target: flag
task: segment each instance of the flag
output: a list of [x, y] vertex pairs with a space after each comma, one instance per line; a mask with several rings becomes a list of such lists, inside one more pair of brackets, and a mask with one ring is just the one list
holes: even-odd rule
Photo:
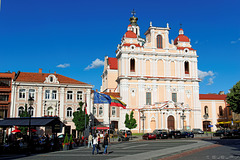
[[125, 110], [127, 105], [123, 102], [116, 98], [112, 96], [110, 96], [111, 98], [111, 102], [110, 106], [111, 106], [123, 107]]
[[95, 91], [94, 92], [94, 103], [109, 103], [110, 104], [111, 103], [111, 99], [110, 96], [109, 96], [105, 94], [99, 93]]

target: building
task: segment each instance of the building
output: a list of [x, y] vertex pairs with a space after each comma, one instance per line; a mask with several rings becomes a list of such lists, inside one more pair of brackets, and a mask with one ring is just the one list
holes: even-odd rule
[[12, 81], [15, 75], [15, 72], [9, 73], [11, 72], [7, 72], [5, 73], [0, 73], [0, 119], [6, 118], [10, 116], [10, 111], [11, 99], [11, 95]]
[[127, 31], [123, 36], [120, 43], [117, 48], [116, 53], [116, 57], [105, 57], [105, 61], [104, 70], [102, 76], [102, 82], [101, 91], [106, 92], [114, 92], [119, 93], [121, 98], [127, 105], [127, 109], [120, 108], [120, 115], [118, 123], [119, 128], [125, 128], [124, 122], [126, 113], [134, 110], [134, 116], [138, 123], [137, 128], [133, 129], [133, 132], [152, 132], [155, 128], [170, 129], [180, 129], [184, 128], [188, 129], [195, 128], [202, 128], [202, 116], [201, 105], [199, 99], [199, 85], [200, 79], [198, 78], [197, 53], [192, 47], [189, 39], [184, 33], [182, 28], [179, 29], [179, 34], [174, 41], [169, 42], [169, 34], [170, 28], [168, 24], [164, 27], [153, 27], [151, 21], [149, 27], [145, 33], [146, 40], [140, 36], [140, 28], [137, 23], [138, 18], [133, 16], [129, 19], [130, 23], [127, 27]]
[[[91, 91], [93, 86], [88, 84], [65, 76], [55, 73], [43, 73], [41, 68], [38, 73], [18, 72], [12, 83], [12, 89], [11, 106], [10, 117], [19, 117], [22, 112], [23, 112], [25, 104], [28, 104], [28, 100], [31, 96], [34, 100], [34, 104], [31, 106], [28, 105], [28, 109], [33, 117], [51, 117], [55, 116], [60, 117], [60, 119], [66, 126], [63, 132], [66, 133], [76, 135], [75, 125], [72, 121], [73, 117], [73, 113], [79, 109], [79, 102], [81, 101], [88, 104], [91, 104], [90, 97]], [[91, 109], [91, 105], [88, 106], [87, 111], [89, 113]], [[52, 129], [46, 129], [48, 133]]]

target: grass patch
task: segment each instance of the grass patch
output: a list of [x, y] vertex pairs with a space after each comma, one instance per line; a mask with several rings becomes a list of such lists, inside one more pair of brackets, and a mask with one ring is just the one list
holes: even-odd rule
[[142, 133], [132, 133], [133, 136], [142, 136], [144, 134]]

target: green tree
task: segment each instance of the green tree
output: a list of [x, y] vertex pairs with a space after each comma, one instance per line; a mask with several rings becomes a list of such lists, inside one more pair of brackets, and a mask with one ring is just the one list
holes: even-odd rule
[[[30, 117], [30, 115], [27, 109], [27, 104], [25, 104], [25, 109], [24, 110], [20, 115], [21, 119], [23, 117]], [[23, 134], [27, 134], [27, 130], [30, 129], [26, 126], [27, 127], [23, 126], [20, 126], [19, 128]]]
[[136, 119], [134, 118], [133, 113], [134, 115], [133, 109], [130, 114], [130, 115], [130, 119], [128, 114], [126, 114], [124, 125], [125, 123], [125, 127], [129, 128], [131, 132], [131, 129], [133, 129], [137, 127]]
[[229, 93], [227, 95], [227, 102], [229, 105], [231, 110], [236, 113], [239, 114], [240, 112], [240, 81], [238, 82], [231, 88]]
[[[82, 133], [85, 129], [85, 117], [86, 119], [86, 126], [89, 122], [89, 115], [85, 114], [85, 108], [83, 111], [82, 107], [83, 109], [83, 105], [84, 103], [83, 102], [79, 102], [80, 109], [78, 109], [80, 110], [73, 113], [73, 117], [74, 117], [72, 121], [75, 123], [76, 129], [79, 132], [77, 133]], [[87, 129], [87, 126], [86, 127]]]

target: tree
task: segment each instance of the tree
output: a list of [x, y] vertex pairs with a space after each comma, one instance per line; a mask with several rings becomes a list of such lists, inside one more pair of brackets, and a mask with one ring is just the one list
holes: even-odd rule
[[239, 114], [240, 112], [240, 81], [238, 82], [231, 88], [229, 93], [227, 95], [227, 102], [229, 105], [231, 110], [236, 113]]
[[78, 133], [82, 133], [85, 129], [85, 117], [86, 119], [86, 124], [90, 123], [89, 122], [89, 115], [85, 114], [85, 108], [83, 111], [82, 107], [84, 103], [83, 102], [79, 102], [80, 109], [78, 109], [80, 110], [73, 113], [73, 117], [74, 117], [72, 121], [75, 123], [76, 129], [78, 132]]
[[131, 132], [131, 129], [133, 129], [137, 127], [136, 119], [134, 118], [133, 114], [133, 112], [134, 114], [133, 109], [130, 114], [130, 115], [130, 119], [128, 114], [126, 114], [124, 125], [125, 123], [125, 127], [129, 128]]
[[[27, 109], [27, 104], [25, 104], [25, 109], [24, 110], [20, 115], [21, 119], [23, 117], [30, 117], [30, 114]], [[23, 134], [27, 134], [27, 130], [30, 128], [23, 126], [19, 127], [19, 128]]]

